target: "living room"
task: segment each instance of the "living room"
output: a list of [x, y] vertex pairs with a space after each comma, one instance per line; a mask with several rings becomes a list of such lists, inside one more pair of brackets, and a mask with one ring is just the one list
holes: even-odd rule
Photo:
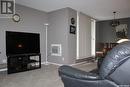
[[[44, 0], [33, 1], [29, 0], [12, 0], [14, 4], [14, 14], [0, 14], [0, 37], [1, 41], [0, 48], [0, 87], [68, 87], [63, 84], [58, 74], [58, 70], [60, 66], [65, 65], [71, 66], [88, 72], [92, 70], [97, 68], [97, 57], [101, 58], [104, 51], [104, 48], [106, 48], [105, 44], [117, 43], [120, 37], [130, 39], [130, 14], [129, 0], [119, 0], [118, 2], [114, 0], [108, 1], [100, 0], [99, 2], [95, 1], [84, 1], [86, 0], [76, 1], [72, 0], [70, 1], [66, 1], [54, 0], [56, 1]], [[125, 29], [125, 35], [117, 37], [116, 27], [119, 28]], [[116, 19], [119, 22], [118, 27], [112, 26], [112, 21]], [[29, 48], [24, 48], [27, 44]], [[2, 11], [2, 3], [1, 5], [1, 13]], [[21, 60], [23, 64], [19, 64]], [[113, 85], [108, 87], [114, 87]], [[74, 87], [73, 85], [69, 87]], [[80, 87], [85, 87], [84, 85]], [[22, 41], [23, 43], [19, 42]], [[24, 64], [24, 69], [23, 67]]]

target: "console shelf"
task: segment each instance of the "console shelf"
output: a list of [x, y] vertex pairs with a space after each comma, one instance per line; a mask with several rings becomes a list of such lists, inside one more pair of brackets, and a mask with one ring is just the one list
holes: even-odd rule
[[8, 62], [8, 74], [20, 72], [31, 70], [41, 68], [41, 54], [39, 53], [35, 53], [37, 54], [34, 53], [32, 54], [25, 54], [13, 55], [9, 55], [7, 56]]

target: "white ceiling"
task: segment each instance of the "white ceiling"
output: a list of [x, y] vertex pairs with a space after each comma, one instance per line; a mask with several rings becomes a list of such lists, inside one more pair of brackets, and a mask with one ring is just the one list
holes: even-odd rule
[[123, 18], [130, 17], [130, 0], [16, 0], [16, 3], [27, 6], [33, 8], [44, 11], [48, 12], [63, 8], [68, 7], [72, 8], [76, 10], [84, 13], [96, 19], [100, 20], [104, 20], [113, 19], [113, 13], [111, 12], [116, 11], [118, 11], [118, 13], [116, 17], [117, 18]]

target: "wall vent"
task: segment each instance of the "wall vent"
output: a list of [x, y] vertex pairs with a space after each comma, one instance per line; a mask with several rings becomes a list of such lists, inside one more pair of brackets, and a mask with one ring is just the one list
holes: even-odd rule
[[51, 55], [54, 56], [62, 56], [62, 51], [61, 44], [51, 44]]

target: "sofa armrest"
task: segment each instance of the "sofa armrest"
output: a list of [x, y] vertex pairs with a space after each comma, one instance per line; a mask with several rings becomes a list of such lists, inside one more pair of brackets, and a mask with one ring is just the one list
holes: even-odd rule
[[69, 76], [73, 78], [81, 79], [86, 80], [84, 79], [89, 80], [98, 80], [101, 78], [96, 74], [95, 74], [87, 72], [80, 70], [77, 69], [70, 66], [62, 65], [64, 66], [59, 67], [59, 71], [58, 69], [59, 73], [60, 76], [64, 75]]

